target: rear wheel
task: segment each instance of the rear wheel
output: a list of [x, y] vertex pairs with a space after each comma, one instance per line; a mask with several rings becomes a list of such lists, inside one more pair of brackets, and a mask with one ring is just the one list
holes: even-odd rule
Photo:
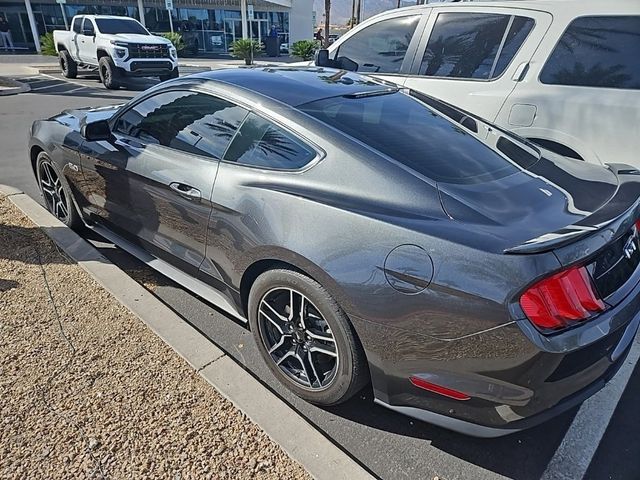
[[360, 390], [369, 381], [365, 354], [346, 315], [326, 290], [319, 284], [302, 273], [287, 269], [276, 269], [265, 272], [256, 279], [249, 294], [249, 314], [250, 326], [262, 356], [271, 370], [282, 383], [300, 397], [312, 403], [323, 405], [332, 405], [344, 402]]
[[111, 58], [107, 56], [102, 56], [99, 61], [99, 70], [100, 78], [102, 82], [107, 89], [118, 89], [120, 85], [119, 80], [120, 76], [118, 68], [116, 67]]
[[65, 179], [59, 172], [57, 168], [45, 152], [41, 152], [37, 158], [36, 168], [38, 184], [42, 193], [46, 208], [59, 220], [70, 228], [78, 228], [83, 224], [73, 203], [70, 191]]
[[69, 78], [76, 78], [77, 74], [77, 64], [70, 55], [68, 51], [64, 50], [59, 52], [59, 60], [62, 73], [64, 77]]

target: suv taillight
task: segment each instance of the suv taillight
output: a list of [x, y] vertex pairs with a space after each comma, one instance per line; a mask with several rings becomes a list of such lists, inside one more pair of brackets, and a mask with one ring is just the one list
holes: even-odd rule
[[524, 292], [520, 299], [520, 304], [527, 317], [537, 326], [543, 329], [559, 329], [567, 327], [574, 322], [586, 320], [596, 314], [605, 310], [606, 306], [596, 293], [592, 284], [590, 276], [585, 267], [574, 267], [556, 274], [535, 284]]

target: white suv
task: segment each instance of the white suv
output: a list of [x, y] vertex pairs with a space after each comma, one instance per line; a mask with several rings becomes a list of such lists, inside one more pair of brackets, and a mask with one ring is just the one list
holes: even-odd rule
[[595, 163], [625, 163], [640, 167], [640, 0], [532, 0], [528, 1], [510, 1], [443, 3], [393, 10], [371, 18], [336, 41], [328, 50], [320, 51], [316, 59], [318, 66], [331, 66], [370, 74], [434, 96], [487, 119], [559, 154]]

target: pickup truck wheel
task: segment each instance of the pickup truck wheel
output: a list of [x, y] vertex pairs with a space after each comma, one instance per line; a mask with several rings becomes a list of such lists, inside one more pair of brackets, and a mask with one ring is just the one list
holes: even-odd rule
[[70, 55], [68, 51], [62, 50], [59, 54], [59, 60], [62, 73], [64, 77], [69, 78], [76, 78], [77, 74], [77, 64]]
[[119, 72], [117, 68], [110, 57], [105, 56], [99, 59], [99, 70], [100, 78], [102, 82], [107, 89], [118, 89], [120, 85], [118, 81], [119, 77]]
[[159, 78], [161, 82], [168, 81], [166, 80], [174, 79], [179, 77], [179, 72], [178, 67], [175, 67], [169, 74], [165, 75], [160, 75]]

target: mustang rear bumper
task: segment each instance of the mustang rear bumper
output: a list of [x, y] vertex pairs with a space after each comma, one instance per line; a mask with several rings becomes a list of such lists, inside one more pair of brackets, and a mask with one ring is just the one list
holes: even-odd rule
[[[542, 335], [526, 320], [513, 322], [497, 328], [456, 340], [444, 341], [359, 319], [353, 320], [359, 335], [364, 336], [363, 344], [386, 346], [376, 351], [367, 351], [376, 403], [406, 415], [452, 430], [477, 437], [497, 437], [535, 426], [579, 404], [602, 388], [619, 370], [631, 347], [640, 325], [640, 284], [637, 284], [629, 295], [615, 307], [589, 322], [564, 332], [549, 336]], [[418, 388], [409, 381], [410, 376], [418, 376], [431, 383], [469, 395], [469, 400], [458, 400]], [[367, 336], [377, 337], [370, 343], [366, 341]]]

